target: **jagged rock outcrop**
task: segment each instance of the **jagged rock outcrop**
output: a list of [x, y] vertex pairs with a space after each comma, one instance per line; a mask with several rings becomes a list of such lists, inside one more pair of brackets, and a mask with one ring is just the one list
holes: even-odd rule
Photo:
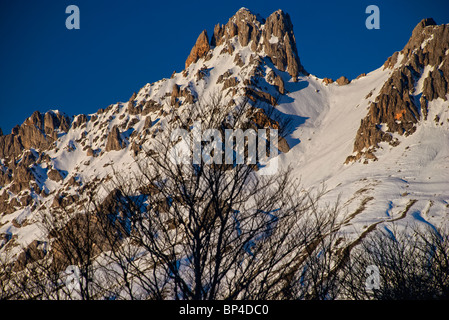
[[54, 169], [50, 169], [47, 174], [49, 179], [55, 181], [55, 182], [59, 182], [63, 180], [63, 178], [61, 174], [58, 170]]
[[367, 116], [362, 120], [355, 139], [353, 151], [358, 154], [353, 158], [348, 158], [347, 162], [352, 160], [359, 159], [362, 154], [367, 155], [368, 153], [372, 154], [373, 148], [377, 148], [380, 142], [387, 142], [391, 144], [397, 144], [397, 141], [393, 139], [392, 133], [398, 133], [406, 136], [412, 134], [416, 129], [415, 124], [420, 120], [420, 113], [414, 98], [410, 93], [414, 86], [415, 82], [411, 68], [405, 67], [394, 71], [392, 75], [385, 83], [375, 101], [370, 106]]
[[170, 103], [172, 107], [173, 106], [176, 104], [178, 97], [179, 99], [180, 94], [180, 90], [178, 85], [176, 84], [174, 84], [172, 90]]
[[[258, 129], [263, 129], [270, 128], [278, 130], [281, 130], [279, 122], [270, 118], [262, 109], [257, 109], [250, 117], [252, 123], [252, 127], [257, 130]], [[286, 153], [291, 149], [284, 137], [278, 135], [278, 140], [276, 146], [280, 152]]]
[[92, 148], [89, 146], [86, 151], [86, 155], [89, 156], [94, 156], [94, 152]]
[[214, 35], [212, 36], [211, 43], [212, 46], [218, 46], [229, 41], [232, 37], [238, 36], [238, 41], [242, 46], [246, 46], [251, 40], [255, 40], [255, 46], [252, 47], [253, 51], [256, 51], [259, 38], [260, 38], [260, 29], [265, 20], [255, 15], [245, 8], [241, 8], [233, 17], [231, 17], [226, 25], [217, 24], [214, 29]]
[[342, 76], [336, 80], [336, 83], [341, 86], [349, 84], [351, 82], [344, 76]]
[[267, 81], [275, 85], [281, 95], [285, 94], [285, 86], [284, 81], [283, 81], [281, 76], [276, 74], [272, 69], [267, 75]]
[[34, 180], [34, 176], [28, 167], [21, 165], [19, 165], [12, 169], [13, 182], [9, 190], [14, 193], [17, 194], [23, 190], [27, 190], [30, 186], [30, 181]]
[[130, 115], [136, 115], [141, 113], [143, 108], [143, 106], [135, 103], [135, 100], [137, 96], [137, 94], [135, 91], [128, 101], [127, 110]]
[[124, 148], [124, 143], [120, 135], [120, 132], [117, 125], [115, 125], [109, 133], [108, 138], [107, 136], [106, 151], [108, 152], [113, 150], [118, 151]]
[[44, 150], [48, 149], [51, 145], [58, 137], [58, 131], [67, 132], [70, 127], [70, 120], [66, 115], [56, 112], [50, 111], [42, 115], [39, 111], [35, 111], [21, 126], [17, 126], [13, 128], [11, 134], [4, 136], [0, 136], [0, 158], [18, 157], [24, 149], [28, 149], [32, 148], [37, 149]]
[[41, 259], [47, 254], [47, 242], [43, 241], [34, 240], [20, 253], [16, 261], [15, 261], [13, 270], [16, 272], [20, 271], [24, 269], [28, 263], [32, 263]]
[[88, 122], [88, 118], [87, 115], [83, 114], [79, 115], [78, 115], [72, 123], [72, 127], [75, 129], [82, 126], [84, 124]]
[[45, 134], [51, 137], [55, 140], [57, 139], [57, 134], [56, 130], [58, 129], [62, 131], [62, 132], [66, 132], [69, 130], [70, 126], [70, 120], [65, 116], [59, 113], [55, 113], [51, 111], [44, 114], [44, 130]]
[[4, 186], [8, 184], [12, 181], [12, 171], [5, 168], [0, 168], [0, 186]]
[[20, 154], [24, 148], [21, 142], [21, 141], [20, 137], [15, 134], [9, 134], [4, 136], [0, 136], [0, 158], [5, 158], [14, 157]]
[[252, 14], [247, 8], [242, 8], [232, 17], [231, 17], [226, 25], [216, 25], [214, 29], [214, 33], [211, 40], [211, 45], [216, 46], [224, 44], [227, 52], [232, 53], [233, 49], [230, 40], [236, 36], [241, 46], [246, 46], [250, 45], [251, 50], [258, 53], [263, 50], [273, 63], [279, 70], [288, 72], [291, 77], [295, 81], [299, 73], [308, 74], [300, 63], [293, 31], [293, 26], [289, 15], [279, 10], [270, 15], [266, 20], [259, 16]]
[[296, 42], [293, 31], [293, 26], [289, 15], [280, 10], [278, 10], [269, 16], [266, 21], [263, 33], [264, 49], [267, 54], [273, 62], [273, 63], [279, 70], [288, 72], [291, 77], [295, 80], [299, 73], [306, 73], [300, 62], [297, 51]]
[[225, 90], [229, 88], [234, 87], [239, 83], [238, 79], [235, 77], [231, 77], [227, 79], [224, 82], [223, 86], [223, 90]]
[[271, 105], [271, 106], [275, 106], [277, 105], [277, 101], [275, 97], [268, 93], [260, 90], [256, 90], [251, 88], [245, 88], [245, 96], [249, 98], [251, 100], [255, 102], [264, 102]]
[[207, 31], [203, 30], [197, 39], [197, 40], [194, 46], [191, 50], [190, 54], [187, 59], [185, 63], [185, 68], [188, 68], [191, 63], [197, 62], [200, 58], [205, 56], [210, 49], [209, 40], [208, 41]]
[[142, 114], [142, 116], [145, 116], [149, 114], [150, 113], [155, 112], [161, 109], [162, 107], [163, 106], [153, 100], [149, 99], [150, 100], [146, 101], [143, 107]]
[[[437, 25], [433, 19], [429, 18], [421, 21], [414, 29], [411, 37], [404, 49], [392, 55], [384, 64], [384, 68], [392, 68], [397, 65], [399, 57], [403, 57], [389, 79], [385, 82], [376, 98], [375, 102], [371, 103], [367, 116], [362, 120], [355, 139], [353, 151], [357, 154], [348, 156], [346, 164], [369, 154], [370, 159], [375, 159], [373, 152], [380, 142], [387, 142], [393, 145], [399, 144], [397, 140], [393, 139], [392, 132], [407, 136], [415, 132], [417, 122], [423, 119], [426, 120], [428, 112], [428, 101], [438, 98], [447, 99], [446, 95], [449, 91], [449, 55], [445, 54], [449, 51], [449, 25]], [[426, 77], [423, 83], [422, 94], [419, 98], [420, 92], [416, 92], [416, 84], [422, 76]], [[432, 66], [434, 71], [430, 71], [427, 75], [423, 73], [425, 66]]]

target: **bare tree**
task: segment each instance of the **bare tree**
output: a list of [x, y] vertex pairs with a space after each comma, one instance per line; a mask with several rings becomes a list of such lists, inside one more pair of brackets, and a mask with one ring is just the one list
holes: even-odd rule
[[[346, 279], [343, 285], [346, 296], [353, 299], [383, 299], [390, 300], [405, 299], [409, 300], [422, 299], [439, 299], [448, 297], [449, 289], [449, 236], [447, 232], [428, 227], [409, 226], [402, 230], [397, 227], [393, 226], [392, 230], [388, 229], [376, 232], [362, 241], [360, 245], [352, 250], [349, 261], [345, 266]], [[373, 288], [367, 281], [371, 274], [368, 270], [374, 270], [373, 266], [378, 274], [379, 284]]]
[[13, 263], [11, 263], [11, 257], [7, 250], [0, 258], [0, 300], [4, 300], [17, 298], [17, 293], [15, 289], [16, 285], [14, 277]]
[[[104, 207], [98, 212], [99, 216], [115, 217], [116, 221], [127, 221], [129, 228], [126, 242], [111, 252], [110, 259], [119, 269], [117, 281], [127, 283], [126, 297], [137, 297], [131, 288], [131, 282], [138, 283], [134, 287], [146, 292], [151, 299], [281, 299], [293, 294], [297, 297], [311, 297], [303, 290], [311, 290], [313, 282], [324, 284], [318, 275], [309, 278], [307, 286], [298, 286], [292, 291], [292, 281], [299, 281], [299, 275], [314, 268], [303, 268], [314, 261], [325, 238], [335, 230], [337, 208], [320, 207], [318, 202], [325, 192], [318, 190], [314, 193], [301, 188], [298, 180], [292, 179], [289, 168], [281, 168], [275, 175], [261, 176], [257, 174], [258, 165], [222, 163], [173, 162], [172, 153], [176, 141], [170, 140], [170, 133], [177, 128], [189, 128], [193, 121], [201, 121], [203, 131], [210, 129], [247, 129], [252, 127], [247, 100], [238, 106], [225, 106], [219, 97], [214, 97], [205, 105], [200, 103], [187, 114], [174, 114], [171, 122], [164, 123], [154, 143], [155, 149], [147, 150], [146, 156], [139, 164], [139, 173], [133, 178], [117, 175], [114, 193], [117, 197], [114, 202], [122, 204], [106, 212]], [[329, 294], [325, 291], [312, 293], [315, 297]], [[203, 142], [201, 151], [208, 150], [208, 143]], [[140, 193], [130, 191], [140, 189]]]
[[36, 248], [35, 241], [26, 247], [15, 263], [11, 263], [16, 273], [14, 277], [15, 285], [11, 286], [9, 291], [18, 294], [17, 299], [76, 299], [87, 300], [94, 299], [104, 296], [104, 291], [95, 278], [98, 267], [94, 260], [104, 251], [110, 249], [106, 240], [102, 234], [98, 219], [89, 208], [88, 202], [82, 211], [74, 213], [65, 206], [40, 213], [40, 225], [44, 233], [48, 235], [47, 241], [43, 242], [46, 248], [44, 250]]
[[[223, 103], [222, 97], [215, 96], [188, 109], [176, 110], [146, 132], [151, 141], [150, 146], [138, 160], [138, 170], [133, 176], [115, 170], [112, 186], [106, 187], [109, 194], [105, 199], [98, 199], [92, 194], [86, 194], [87, 201], [83, 210], [75, 212], [63, 206], [42, 216], [42, 228], [49, 235], [47, 252], [26, 262], [15, 283], [4, 296], [28, 299], [269, 299], [335, 299], [339, 280], [333, 269], [335, 235], [339, 228], [337, 221], [338, 207], [323, 205], [322, 198], [326, 189], [305, 190], [297, 179], [291, 176], [291, 168], [280, 168], [269, 175], [259, 174], [272, 165], [254, 158], [252, 152], [273, 154], [273, 149], [263, 144], [252, 145], [254, 137], [271, 142], [275, 137], [270, 132], [288, 121], [271, 121], [258, 115], [257, 107], [244, 100], [237, 104]], [[199, 122], [203, 133], [211, 129], [222, 137], [221, 145], [218, 135], [202, 136], [199, 145], [187, 144], [188, 161], [179, 161], [177, 148], [184, 137], [173, 138], [172, 133], [179, 129], [195, 136], [194, 124]], [[76, 274], [74, 286], [68, 285], [68, 269]], [[226, 145], [234, 147], [232, 153], [226, 153]], [[228, 128], [235, 134], [226, 136]], [[267, 130], [260, 136], [258, 130]]]

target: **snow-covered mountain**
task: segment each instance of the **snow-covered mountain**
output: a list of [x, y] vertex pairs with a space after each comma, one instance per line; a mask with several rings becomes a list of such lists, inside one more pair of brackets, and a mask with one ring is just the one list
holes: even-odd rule
[[[226, 104], [237, 104], [244, 96], [274, 110], [278, 118], [290, 119], [291, 129], [282, 141], [278, 160], [281, 167], [291, 166], [296, 177], [300, 178], [305, 187], [319, 186], [323, 181], [328, 188], [327, 201], [333, 201], [340, 197], [346, 219], [345, 227], [349, 237], [355, 240], [375, 227], [387, 228], [387, 222], [414, 223], [441, 226], [449, 220], [449, 25], [438, 25], [431, 19], [425, 19], [416, 26], [409, 41], [402, 51], [395, 53], [379, 68], [350, 81], [343, 77], [335, 81], [327, 78], [320, 79], [308, 73], [301, 63], [289, 15], [279, 10], [264, 19], [242, 7], [225, 25], [217, 25], [211, 37], [202, 32], [186, 61], [185, 69], [165, 79], [146, 85], [131, 96], [129, 101], [116, 103], [89, 115], [66, 116], [62, 111], [35, 112], [9, 134], [0, 136], [0, 253], [16, 256], [28, 245], [45, 242], [46, 236], [38, 226], [41, 211], [63, 207], [68, 213], [82, 210], [86, 194], [91, 191], [100, 198], [108, 196], [105, 187], [113, 177], [113, 168], [126, 172], [137, 171], [136, 159], [146, 156], [142, 151], [174, 116], [173, 110], [181, 113], [203, 98], [221, 92]], [[277, 120], [264, 116], [268, 126]]]

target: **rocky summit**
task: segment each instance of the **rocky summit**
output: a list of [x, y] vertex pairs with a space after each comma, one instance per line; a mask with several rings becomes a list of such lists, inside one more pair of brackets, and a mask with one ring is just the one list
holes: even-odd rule
[[344, 231], [350, 240], [366, 237], [366, 233], [391, 221], [423, 223], [434, 226], [444, 225], [449, 217], [449, 25], [438, 25], [432, 18], [424, 19], [412, 30], [410, 39], [401, 51], [395, 53], [376, 70], [368, 70], [356, 79], [341, 77], [335, 81], [329, 78], [321, 79], [306, 71], [300, 60], [300, 53], [308, 48], [298, 48], [290, 15], [279, 9], [265, 19], [243, 7], [225, 23], [215, 25], [212, 36], [202, 30], [185, 62], [185, 69], [159, 81], [145, 85], [130, 96], [128, 101], [115, 103], [91, 113], [69, 116], [60, 111], [35, 112], [8, 134], [0, 131], [0, 254], [18, 263], [18, 270], [26, 263], [26, 251], [38, 257], [50, 242], [50, 235], [43, 233], [39, 226], [42, 211], [69, 216], [84, 209], [88, 196], [94, 195], [103, 201], [110, 195], [108, 186], [114, 179], [116, 171], [131, 176], [138, 172], [137, 161], [145, 157], [156, 137], [179, 116], [188, 114], [190, 126], [197, 119], [188, 111], [208, 97], [220, 94], [224, 105], [236, 107], [245, 99], [253, 106], [247, 116], [250, 128], [279, 129], [278, 157], [280, 168], [292, 167], [292, 176], [297, 177], [306, 188], [320, 186], [324, 181], [329, 191], [325, 198], [331, 202], [339, 198], [347, 215]]
[[385, 62], [384, 67], [392, 70], [392, 74], [384, 84], [375, 101], [370, 104], [368, 115], [362, 120], [354, 144], [354, 151], [358, 155], [348, 157], [348, 161], [356, 159], [363, 155], [375, 160], [373, 152], [380, 142], [387, 142], [393, 145], [398, 144], [398, 139], [394, 137], [394, 133], [407, 136], [413, 133], [416, 129], [416, 125], [422, 120], [427, 119], [429, 101], [439, 98], [447, 100], [446, 95], [449, 89], [449, 57], [448, 53], [449, 47], [449, 29], [447, 25], [438, 26], [431, 18], [422, 20], [415, 28], [410, 39], [402, 51], [396, 52]]

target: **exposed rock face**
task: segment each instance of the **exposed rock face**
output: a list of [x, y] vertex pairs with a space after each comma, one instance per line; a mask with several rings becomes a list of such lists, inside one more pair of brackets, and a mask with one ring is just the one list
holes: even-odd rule
[[12, 180], [13, 183], [9, 190], [16, 194], [17, 194], [23, 190], [27, 190], [30, 186], [30, 182], [34, 179], [34, 175], [31, 172], [29, 168], [23, 165], [19, 165], [15, 167], [14, 167], [12, 171], [13, 181]]
[[350, 83], [350, 81], [344, 76], [342, 76], [336, 80], [336, 83], [341, 86], [344, 85], [346, 85]]
[[[449, 48], [449, 26], [445, 25], [436, 26], [433, 19], [423, 19], [415, 28], [410, 39], [402, 51], [391, 56], [384, 64], [384, 68], [392, 68], [396, 65], [401, 53], [402, 57], [399, 65], [385, 83], [375, 101], [370, 106], [368, 114], [361, 122], [354, 144], [354, 151], [356, 155], [347, 157], [346, 163], [357, 159], [369, 153], [371, 158], [375, 158], [372, 152], [382, 140], [396, 146], [398, 142], [392, 138], [392, 133], [397, 133], [401, 135], [411, 135], [416, 129], [415, 124], [423, 118], [427, 118], [427, 102], [437, 98], [447, 99], [446, 95], [449, 91], [449, 57], [446, 53]], [[423, 70], [426, 65], [433, 66], [434, 70], [429, 72], [423, 83], [422, 96], [418, 97], [420, 92], [415, 92], [417, 81], [424, 75]]]
[[55, 169], [50, 169], [47, 174], [49, 179], [50, 179], [54, 181], [58, 182], [63, 180], [63, 178], [59, 171]]
[[448, 100], [446, 95], [448, 91], [449, 85], [449, 58], [447, 55], [443, 63], [437, 70], [429, 71], [429, 75], [425, 80], [423, 86], [423, 96], [427, 101], [431, 101], [437, 98], [441, 98], [444, 100]]
[[323, 82], [327, 85], [332, 83], [335, 81], [333, 79], [325, 77], [323, 80]]
[[[375, 101], [370, 106], [367, 116], [361, 120], [361, 124], [358, 130], [354, 144], [354, 152], [361, 153], [365, 150], [378, 147], [378, 143], [383, 142], [396, 143], [393, 139], [391, 133], [398, 133], [401, 135], [407, 135], [411, 134], [416, 130], [415, 125], [420, 120], [420, 114], [413, 97], [409, 93], [414, 86], [414, 82], [412, 72], [409, 68], [402, 68], [395, 71], [382, 88]], [[388, 129], [382, 129], [382, 124]]]
[[273, 106], [276, 106], [277, 104], [276, 98], [267, 92], [251, 89], [253, 88], [246, 88], [245, 91], [245, 95], [250, 99], [255, 102], [257, 101], [264, 102], [265, 102]]
[[124, 143], [121, 138], [120, 133], [120, 132], [117, 125], [115, 125], [110, 132], [107, 139], [106, 147], [106, 151], [108, 152], [113, 150], [118, 151], [124, 148]]
[[[17, 162], [14, 160], [10, 161], [9, 167], [3, 166], [0, 167], [0, 188], [10, 183], [9, 189], [12, 193], [17, 195], [22, 191], [34, 188], [36, 192], [40, 192], [38, 187], [34, 181], [35, 177], [30, 168], [35, 161], [37, 160], [33, 153], [29, 151], [25, 151], [23, 155], [21, 160]], [[14, 211], [11, 205], [8, 205], [8, 200], [7, 191], [2, 194], [5, 196], [4, 203], [1, 203], [3, 199], [0, 199], [0, 215], [2, 212], [6, 212], [10, 213]], [[21, 206], [18, 202], [16, 206]]]
[[141, 113], [142, 111], [143, 106], [141, 105], [136, 105], [135, 100], [137, 96], [136, 92], [134, 92], [132, 96], [130, 98], [128, 102], [128, 106], [127, 109], [129, 114], [132, 115], [136, 115]]
[[24, 148], [21, 142], [21, 141], [20, 137], [15, 134], [9, 134], [4, 136], [0, 136], [0, 158], [8, 158], [12, 156], [16, 156], [20, 154]]
[[398, 57], [399, 52], [395, 52], [392, 56], [387, 59], [384, 64], [384, 70], [385, 68], [389, 68], [391, 69], [396, 65]]
[[189, 68], [187, 67], [192, 63], [196, 62], [200, 58], [205, 56], [210, 49], [209, 40], [208, 41], [207, 31], [203, 30], [201, 34], [200, 34], [185, 63], [185, 68]]
[[53, 138], [53, 140], [56, 140], [57, 138], [56, 130], [59, 129], [64, 132], [68, 131], [70, 127], [70, 122], [68, 118], [58, 113], [55, 113], [50, 111], [50, 112], [45, 113], [44, 118], [44, 130], [45, 134]]
[[276, 147], [277, 147], [280, 152], [287, 153], [290, 149], [290, 145], [289, 147], [288, 143], [284, 137], [279, 136], [278, 139], [278, 143]]
[[285, 86], [281, 76], [277, 75], [273, 70], [269, 72], [267, 76], [267, 80], [271, 83], [276, 86], [280, 94], [285, 94]]
[[81, 126], [86, 123], [87, 123], [88, 119], [88, 118], [85, 114], [81, 114], [76, 117], [76, 120], [73, 121], [72, 126], [75, 129]]
[[20, 271], [24, 269], [28, 263], [32, 263], [41, 259], [45, 256], [47, 252], [46, 247], [47, 249], [47, 243], [42, 241], [35, 240], [30, 243], [18, 257], [14, 265], [14, 271]]
[[293, 26], [289, 15], [279, 10], [270, 15], [266, 20], [253, 14], [247, 8], [242, 8], [232, 17], [231, 17], [226, 25], [216, 25], [214, 29], [214, 34], [211, 40], [211, 45], [214, 46], [225, 44], [228, 52], [232, 53], [230, 39], [237, 36], [240, 45], [245, 46], [250, 45], [251, 50], [258, 52], [264, 51], [273, 63], [279, 70], [288, 72], [294, 81], [299, 73], [308, 74], [303, 67], [300, 62], [297, 51], [296, 43], [293, 31]]
[[178, 85], [174, 83], [172, 91], [170, 104], [173, 106], [174, 106], [177, 100], [177, 99], [180, 95], [180, 90]]
[[[99, 218], [93, 215], [88, 215], [78, 214], [73, 218], [62, 228], [58, 230], [54, 230], [53, 233], [55, 239], [51, 247], [50, 252], [53, 258], [53, 266], [59, 271], [63, 271], [70, 265], [79, 263], [79, 260], [86, 259], [88, 255], [93, 258], [105, 250], [109, 250], [112, 248], [102, 235], [99, 223]], [[75, 243], [86, 249], [81, 252], [78, 252], [78, 246], [73, 244]], [[89, 237], [85, 236], [89, 233]], [[70, 241], [67, 239], [75, 239]], [[35, 260], [42, 258], [38, 257]]]
[[289, 15], [284, 13], [282, 10], [278, 10], [269, 16], [266, 21], [263, 35], [264, 47], [265, 51], [279, 70], [288, 72], [290, 76], [294, 79], [298, 76], [299, 72], [306, 73], [303, 67], [301, 66], [297, 51], [295, 38], [293, 32], [293, 27]]
[[274, 80], [274, 85], [277, 86], [278, 90], [281, 94], [285, 94], [285, 87], [284, 82], [280, 76], [276, 76]]
[[150, 99], [151, 100], [146, 101], [143, 108], [142, 115], [145, 116], [152, 112], [154, 112], [159, 110], [163, 107], [160, 104], [155, 101]]
[[178, 85], [176, 84], [173, 85], [172, 93], [172, 97], [177, 98], [180, 96], [180, 89]]
[[[265, 20], [252, 14], [249, 10], [245, 8], [240, 8], [234, 16], [230, 18], [228, 22], [225, 26], [217, 24], [214, 29], [214, 34], [211, 40], [211, 44], [214, 46], [217, 46], [227, 42], [233, 37], [238, 36], [238, 41], [242, 46], [246, 46], [252, 40], [259, 40], [260, 36], [260, 29]], [[257, 43], [254, 44], [257, 46]]]
[[231, 87], [235, 87], [238, 83], [238, 82], [237, 78], [233, 77], [232, 77], [228, 78], [228, 79], [224, 81], [223, 90], [225, 90]]
[[9, 170], [0, 169], [0, 186], [4, 186], [8, 184], [12, 181], [12, 172]]
[[[412, 35], [408, 42], [404, 48], [401, 52], [405, 53], [406, 54], [410, 53], [410, 51], [418, 47], [418, 46], [421, 47], [421, 45], [426, 38], [432, 33], [433, 33], [433, 28], [427, 29], [426, 33], [425, 31], [426, 27], [431, 26], [436, 26], [436, 22], [431, 18], [426, 18], [422, 20], [417, 24], [412, 32]], [[441, 26], [444, 27], [444, 25]]]
[[[255, 111], [255, 113], [251, 115], [251, 120], [253, 123], [253, 128], [257, 130], [258, 129], [272, 128], [277, 130], [281, 129], [278, 121], [274, 120], [267, 116], [267, 115], [263, 110], [259, 109], [259, 110]], [[287, 153], [290, 149], [290, 147], [284, 137], [280, 136], [278, 136], [278, 140], [276, 146], [278, 150], [284, 153]]]
[[11, 134], [4, 136], [0, 136], [0, 158], [4, 158], [15, 157], [21, 154], [23, 150], [32, 148], [37, 149], [44, 150], [48, 149], [57, 138], [57, 131], [67, 132], [70, 127], [70, 119], [65, 115], [50, 111], [42, 115], [39, 111], [35, 111], [21, 126], [17, 126], [13, 129]]
[[86, 152], [87, 156], [94, 156], [94, 153], [92, 148], [90, 147], [88, 147]]

